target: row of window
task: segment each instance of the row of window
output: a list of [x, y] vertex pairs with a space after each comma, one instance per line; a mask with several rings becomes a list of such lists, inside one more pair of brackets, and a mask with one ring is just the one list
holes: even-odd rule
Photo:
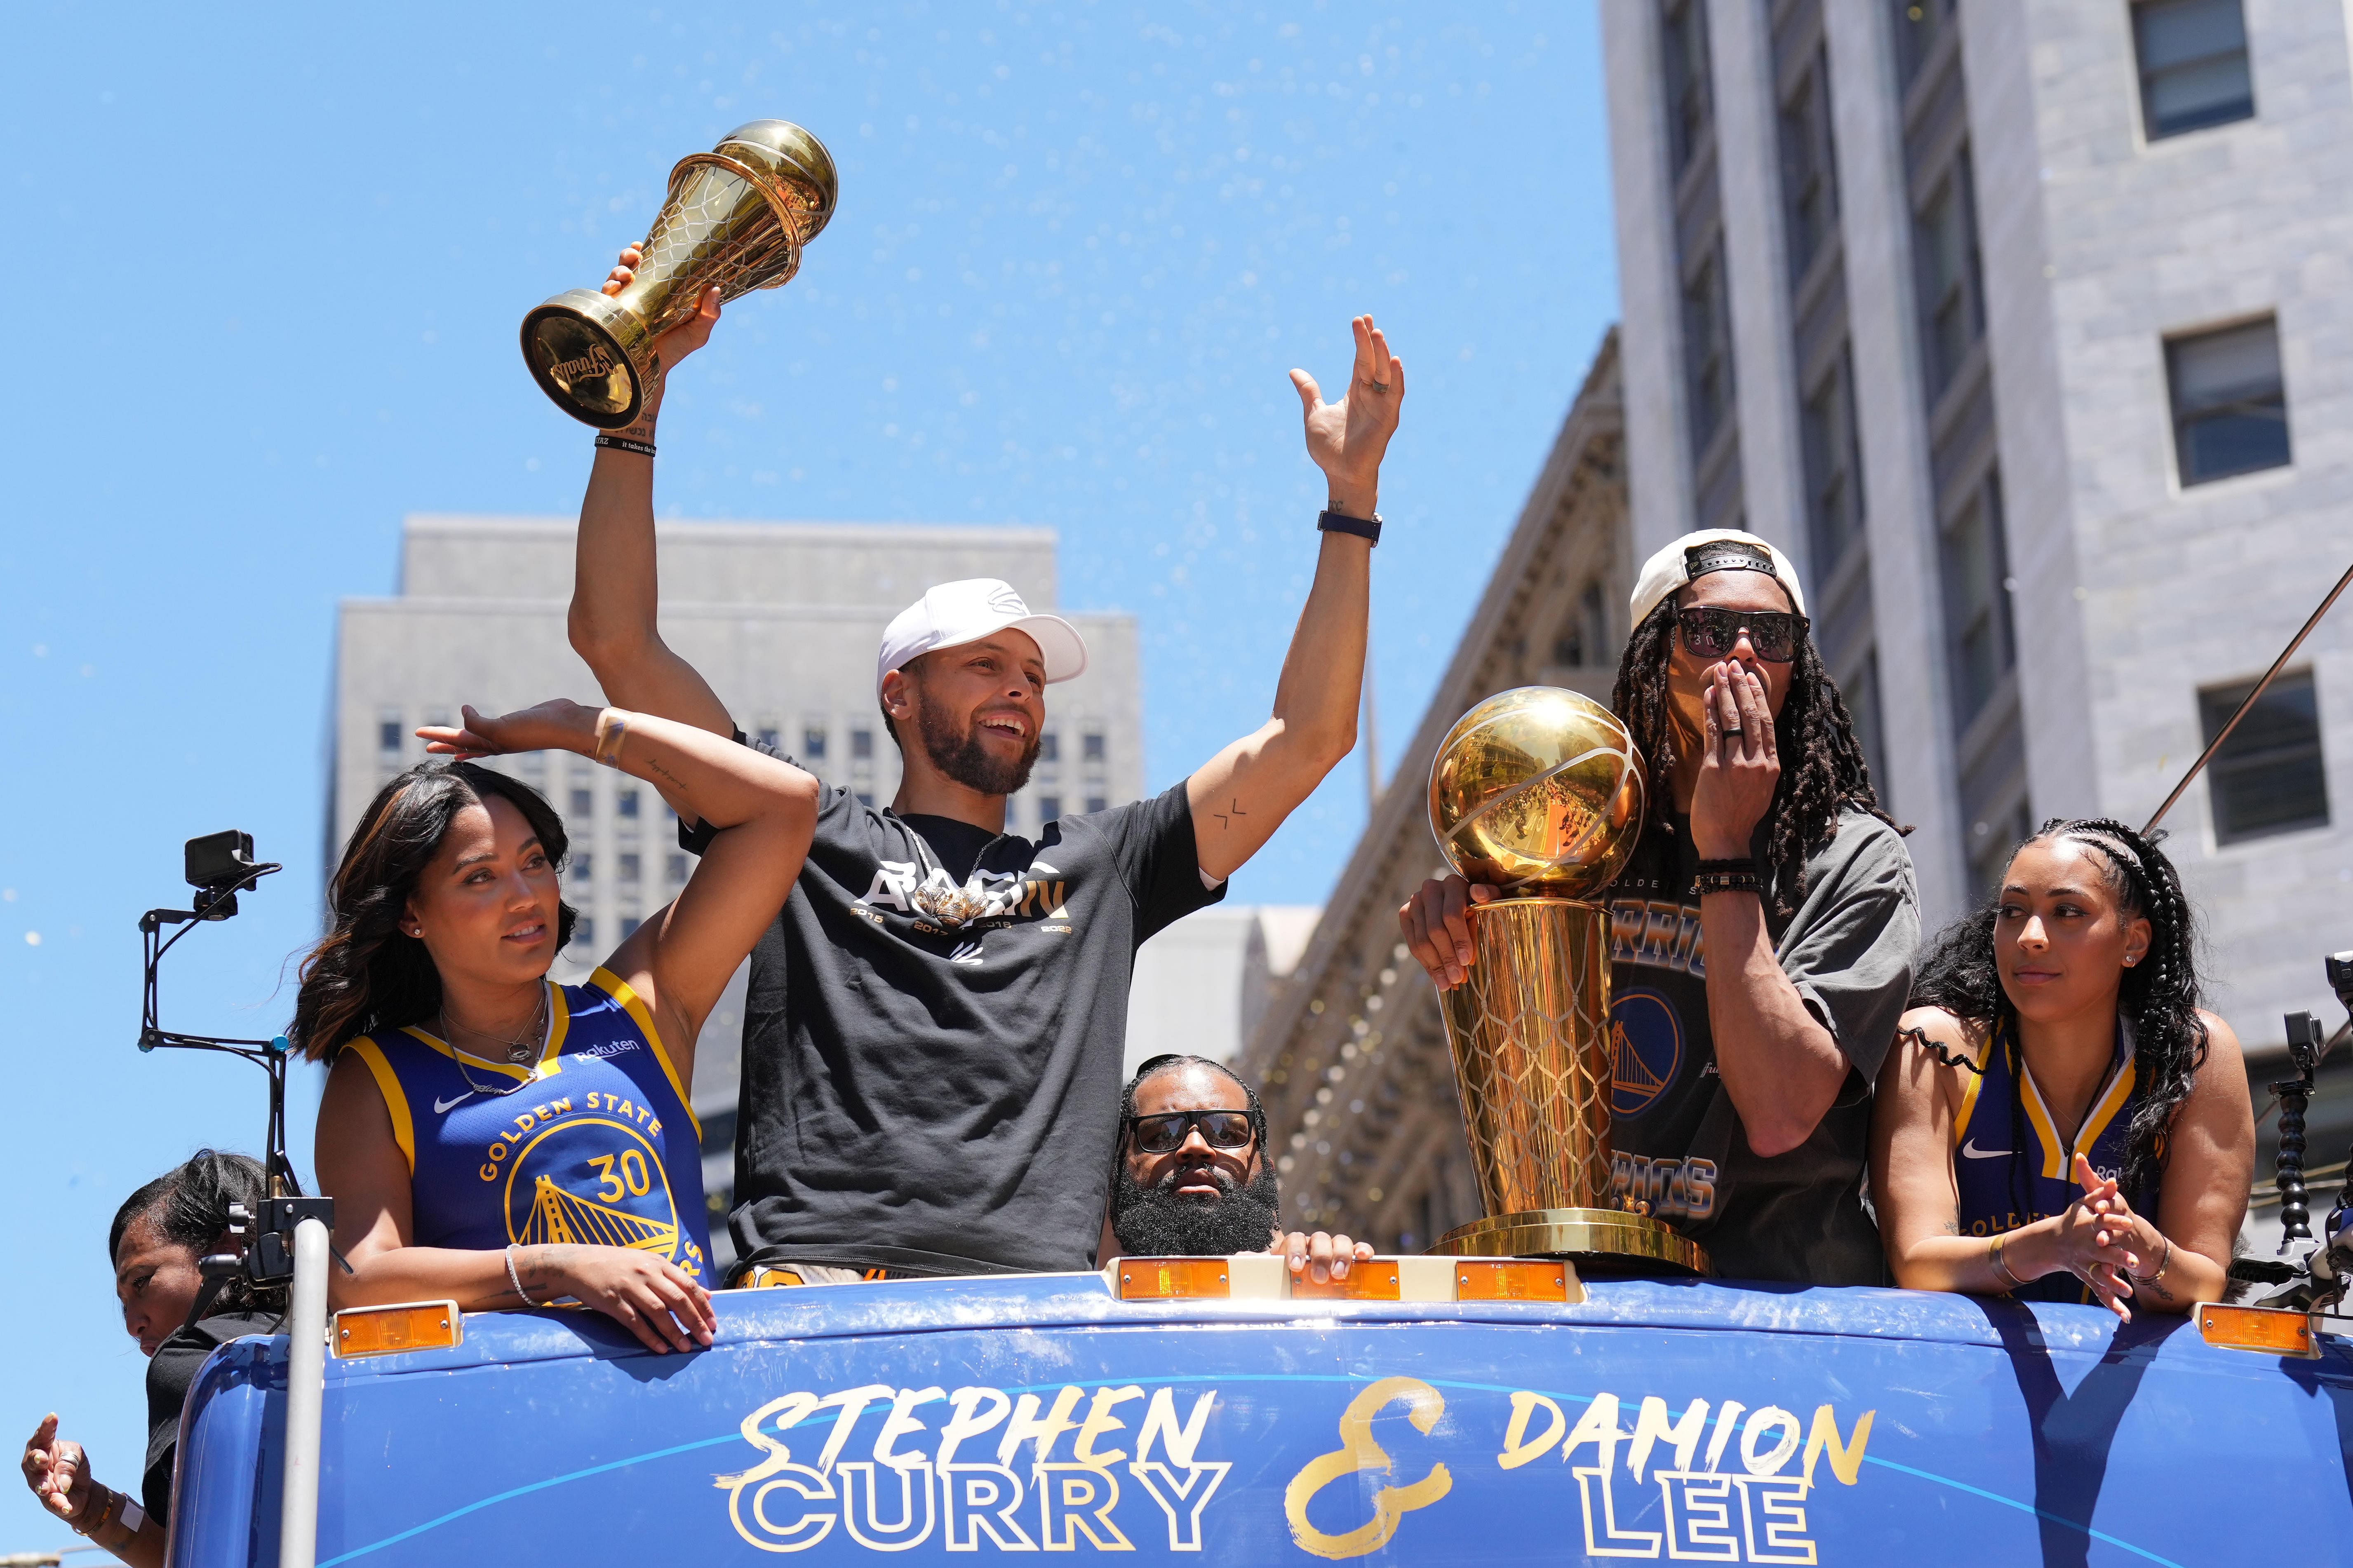
[[[622, 851], [612, 857], [615, 879], [624, 884], [637, 884], [642, 880], [646, 857], [636, 851]], [[566, 868], [567, 879], [576, 883], [589, 883], [595, 880], [596, 858], [593, 852], [580, 850], [570, 857]], [[689, 855], [681, 851], [662, 855], [663, 880], [672, 887], [682, 886], [689, 875]]]
[[[758, 742], [796, 756], [797, 760], [817, 764], [828, 759], [830, 739], [827, 728], [812, 724], [802, 729], [798, 752], [792, 752], [786, 746], [783, 728], [771, 724], [760, 727], [755, 732]], [[871, 762], [875, 754], [875, 732], [871, 728], [857, 727], [849, 730], [849, 761]], [[1102, 764], [1107, 759], [1107, 739], [1102, 731], [1088, 731], [1082, 736], [1082, 762]], [[1050, 729], [1040, 733], [1038, 761], [1044, 765], [1060, 763], [1060, 733]]]

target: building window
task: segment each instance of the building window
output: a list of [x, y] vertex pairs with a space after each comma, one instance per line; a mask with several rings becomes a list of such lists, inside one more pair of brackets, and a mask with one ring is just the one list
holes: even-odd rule
[[573, 879], [578, 882], [586, 883], [593, 880], [593, 854], [584, 851], [570, 857], [569, 871]]
[[635, 917], [623, 917], [620, 923], [622, 940], [626, 941], [638, 931], [642, 923], [641, 919]]
[[1954, 0], [1892, 0], [1892, 23], [1899, 90], [1907, 90], [1917, 77], [1951, 19]]
[[823, 727], [807, 726], [804, 731], [802, 755], [805, 761], [822, 762], [827, 754], [828, 732]]
[[1954, 158], [1950, 172], [1921, 210], [1915, 223], [1915, 260], [1919, 275], [1923, 356], [1931, 406], [1950, 384], [1983, 331], [1979, 258], [1970, 160], [1966, 151]]
[[387, 753], [397, 753], [402, 750], [404, 742], [403, 726], [400, 721], [396, 717], [381, 721], [379, 724], [379, 750]]
[[574, 928], [572, 944], [575, 948], [592, 949], [595, 939], [595, 923], [593, 918], [584, 915], [577, 920]]
[[1809, 501], [1809, 517], [1817, 580], [1825, 580], [1862, 534], [1863, 518], [1859, 444], [1849, 351], [1842, 349], [1804, 403], [1801, 413], [1801, 443]]
[[1569, 668], [1603, 667], [1613, 662], [1607, 647], [1606, 611], [1603, 589], [1598, 581], [1587, 584], [1575, 608], [1554, 641], [1552, 663]]
[[1875, 648], [1869, 653], [1852, 681], [1846, 684], [1841, 695], [1850, 713], [1851, 721], [1882, 807], [1891, 809], [1891, 783], [1884, 763], [1883, 718]]
[[1109, 804], [1106, 797], [1099, 795], [1091, 795], [1086, 798], [1085, 811], [1091, 815], [1106, 811]]
[[780, 730], [773, 725], [765, 725], [758, 729], [755, 735], [756, 742], [760, 746], [773, 750], [780, 748]]
[[1683, 307], [1689, 424], [1694, 463], [1696, 467], [1716, 433], [1731, 404], [1733, 370], [1728, 301], [1719, 239], [1685, 288]]
[[1042, 763], [1052, 764], [1059, 763], [1059, 734], [1051, 729], [1040, 731], [1038, 761]]
[[855, 795], [861, 806], [870, 808], [873, 806], [875, 797], [871, 791], [858, 791]]
[[[2329, 816], [2316, 696], [2312, 674], [2308, 670], [2280, 675], [2241, 721], [2206, 770], [2216, 839], [2221, 845], [2269, 835], [2328, 826]], [[2199, 697], [2204, 743], [2211, 745], [2255, 683], [2200, 690]]]
[[873, 732], [871, 729], [855, 729], [850, 735], [852, 761], [871, 761], [874, 755]]
[[1998, 818], [1974, 823], [1968, 853], [1969, 883], [1976, 898], [1988, 899], [1999, 891], [2001, 877], [2015, 849], [2029, 836], [2032, 827], [2028, 802], [2021, 800]]
[[1819, 52], [1794, 93], [1780, 108], [1779, 127], [1782, 189], [1785, 205], [1790, 287], [1795, 288], [1836, 228], [1838, 208], [1826, 47]]
[[1953, 717], [1956, 732], [1965, 731], [1991, 698], [2014, 660], [1999, 476], [1989, 476], [1941, 534], [1940, 559], [1953, 688]]
[[638, 817], [639, 795], [636, 789], [626, 789], [616, 792], [617, 813], [621, 818], [633, 819]]
[[1704, 135], [1712, 112], [1705, 15], [1706, 0], [1685, 0], [1666, 6], [1662, 19], [1672, 175], [1679, 177], [1688, 166]]
[[2253, 117], [2255, 111], [2242, 0], [2143, 0], [2133, 6], [2133, 24], [2139, 70], [2145, 135], [2151, 141]]
[[683, 853], [671, 853], [667, 856], [665, 865], [665, 879], [670, 885], [679, 885], [684, 883], [688, 877], [687, 856]]
[[635, 883], [640, 879], [641, 867], [640, 856], [634, 852], [624, 852], [617, 856], [618, 879], [623, 882]]
[[2179, 478], [2184, 486], [2289, 463], [2290, 447], [2276, 323], [2270, 320], [2168, 342], [2166, 349]]
[[1096, 731], [1082, 735], [1082, 762], [1091, 764], [1102, 764], [1106, 759], [1106, 739], [1103, 733]]
[[594, 803], [593, 791], [584, 787], [575, 787], [569, 791], [569, 809], [572, 816], [578, 819], [586, 819], [593, 816]]
[[1058, 819], [1061, 813], [1062, 802], [1059, 795], [1039, 795], [1039, 821], [1041, 826]]

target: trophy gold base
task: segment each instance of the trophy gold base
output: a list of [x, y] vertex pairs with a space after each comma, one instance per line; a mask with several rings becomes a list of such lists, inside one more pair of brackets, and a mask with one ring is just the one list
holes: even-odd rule
[[528, 366], [543, 390], [565, 411], [586, 424], [607, 429], [622, 428], [636, 421], [643, 406], [645, 390], [659, 370], [646, 322], [633, 310], [598, 291], [573, 289], [550, 300], [526, 315], [522, 327], [522, 344]]
[[1619, 1210], [1587, 1208], [1551, 1208], [1492, 1216], [1448, 1232], [1430, 1250], [1432, 1255], [1479, 1257], [1568, 1257], [1577, 1261], [1581, 1272], [1646, 1274], [1672, 1273], [1704, 1276], [1710, 1272], [1707, 1256], [1701, 1247], [1656, 1219]]

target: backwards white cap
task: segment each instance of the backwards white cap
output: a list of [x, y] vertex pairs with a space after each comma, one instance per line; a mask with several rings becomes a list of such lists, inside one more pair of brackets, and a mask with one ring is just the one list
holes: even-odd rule
[[1658, 551], [1644, 563], [1630, 597], [1630, 626], [1640, 626], [1657, 605], [1700, 575], [1722, 570], [1748, 570], [1769, 574], [1785, 588], [1798, 615], [1806, 614], [1804, 598], [1793, 563], [1767, 540], [1736, 529], [1711, 529], [1686, 533]]
[[883, 635], [878, 657], [877, 683], [879, 696], [883, 676], [934, 650], [973, 643], [1008, 627], [1025, 632], [1038, 644], [1045, 664], [1045, 679], [1051, 684], [1076, 677], [1087, 667], [1087, 652], [1082, 637], [1071, 624], [1057, 616], [1032, 613], [1010, 584], [997, 579], [969, 579], [935, 585], [891, 621]]

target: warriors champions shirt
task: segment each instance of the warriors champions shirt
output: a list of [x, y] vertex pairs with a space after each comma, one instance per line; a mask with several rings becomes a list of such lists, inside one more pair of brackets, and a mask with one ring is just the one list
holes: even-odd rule
[[647, 1249], [709, 1284], [707, 1225], [697, 1126], [681, 1085], [644, 1002], [618, 977], [600, 967], [584, 986], [550, 985], [552, 1017], [541, 1059], [530, 1068], [459, 1059], [448, 1045], [418, 1026], [349, 1043], [369, 1068], [388, 1109], [397, 1143], [412, 1172], [412, 1243], [417, 1246], [483, 1250], [551, 1243], [604, 1245]]
[[1845, 1084], [1810, 1137], [1798, 1148], [1770, 1158], [1754, 1152], [1718, 1071], [1706, 995], [1706, 956], [1688, 819], [1675, 816], [1673, 837], [1648, 831], [1623, 873], [1602, 897], [1611, 915], [1611, 1099], [1618, 1193], [1648, 1202], [1651, 1213], [1705, 1247], [1719, 1277], [1832, 1284], [1881, 1284], [1887, 1278], [1882, 1242], [1862, 1199], [1873, 1082], [1906, 1001], [1918, 933], [1917, 900], [1909, 857], [1895, 831], [1868, 813], [1841, 811], [1833, 840], [1806, 863], [1807, 889], [1793, 918], [1783, 923], [1765, 905], [1777, 960], [1810, 1011], [1831, 1033], [1851, 1066]]
[[[868, 807], [850, 791], [825, 786], [812, 845], [793, 891], [752, 955], [744, 1030], [733, 1237], [741, 1258], [934, 1275], [1090, 1268], [1110, 1187], [1134, 955], [1145, 939], [1224, 894], [1203, 884], [1185, 786], [1153, 799], [1048, 823], [1036, 841], [944, 817]], [[708, 840], [681, 821], [681, 843], [693, 850]]]

